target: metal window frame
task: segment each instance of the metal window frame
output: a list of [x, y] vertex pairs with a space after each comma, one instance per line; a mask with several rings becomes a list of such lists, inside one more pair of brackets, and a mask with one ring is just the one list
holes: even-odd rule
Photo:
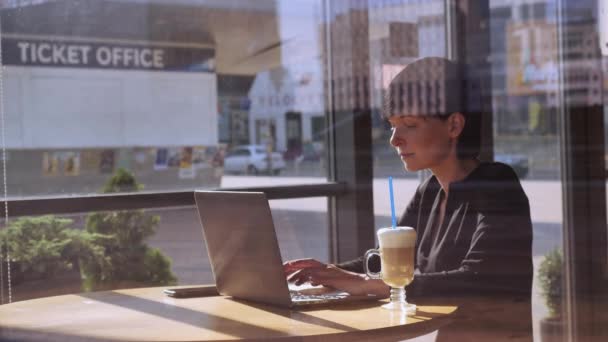
[[[375, 234], [373, 204], [373, 176], [371, 122], [371, 111], [369, 97], [370, 75], [369, 62], [369, 49], [368, 8], [363, 5], [368, 2], [359, 0], [337, 2], [329, 0], [324, 0], [324, 17], [328, 23], [325, 27], [324, 35], [326, 90], [327, 97], [326, 108], [328, 127], [327, 143], [328, 149], [327, 160], [329, 181], [346, 184], [348, 190], [341, 196], [333, 196], [328, 202], [328, 210], [330, 226], [329, 247], [331, 262], [340, 262], [353, 259], [363, 255], [366, 250], [373, 247], [375, 243]], [[333, 43], [338, 41], [349, 48], [336, 51], [333, 47]]]
[[[60, 197], [39, 197], [8, 200], [10, 217], [31, 216], [50, 214], [69, 214], [99, 211], [144, 209], [190, 206], [195, 206], [193, 191], [177, 191], [173, 192], [151, 192], [107, 194]], [[301, 198], [310, 197], [339, 197], [348, 192], [346, 183], [328, 182], [315, 184], [233, 188], [218, 188], [209, 190], [222, 191], [233, 191], [264, 192], [269, 200]]]
[[483, 161], [494, 161], [494, 150], [492, 96], [491, 88], [492, 82], [491, 67], [489, 61], [491, 56], [490, 45], [490, 13], [488, 0], [444, 0], [446, 36], [446, 49], [448, 58], [468, 66], [467, 74], [462, 76], [470, 81], [469, 85], [474, 87], [473, 92], [480, 96], [468, 96], [467, 100], [469, 111], [481, 114], [481, 148], [479, 159]]
[[[565, 0], [558, 0], [557, 5], [559, 88], [558, 94], [561, 105], [558, 111], [561, 122], [561, 141], [560, 146], [563, 213], [564, 289], [562, 297], [565, 322], [565, 339], [569, 341], [583, 340], [592, 336], [600, 336], [605, 329], [601, 321], [608, 292], [607, 245], [606, 184], [603, 105], [581, 105], [573, 102], [568, 94], [567, 81], [573, 71], [566, 64], [578, 58], [566, 53], [569, 32], [582, 20], [572, 8], [572, 3]], [[585, 2], [590, 6], [596, 5], [594, 0], [580, 0], [579, 4]], [[592, 60], [601, 59], [598, 48]], [[593, 25], [593, 18], [586, 18]], [[601, 69], [601, 63], [595, 66]]]

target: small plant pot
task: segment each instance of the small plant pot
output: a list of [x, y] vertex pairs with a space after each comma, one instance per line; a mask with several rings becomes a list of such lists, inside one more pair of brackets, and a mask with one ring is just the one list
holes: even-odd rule
[[547, 317], [540, 320], [540, 334], [542, 342], [563, 342], [564, 323], [561, 317]]

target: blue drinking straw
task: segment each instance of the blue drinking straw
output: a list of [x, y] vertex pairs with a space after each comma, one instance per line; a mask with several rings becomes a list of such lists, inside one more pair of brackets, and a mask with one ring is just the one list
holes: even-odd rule
[[391, 209], [392, 223], [392, 228], [395, 229], [396, 227], [396, 220], [394, 203], [393, 186], [393, 180], [392, 176], [389, 176], [388, 180], [389, 182], [389, 192]]

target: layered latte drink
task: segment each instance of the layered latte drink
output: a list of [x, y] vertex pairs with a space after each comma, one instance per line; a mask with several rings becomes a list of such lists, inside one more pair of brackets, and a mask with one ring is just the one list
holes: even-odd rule
[[[416, 239], [416, 233], [414, 229], [410, 227], [396, 227], [394, 228], [386, 228], [380, 229], [377, 233], [379, 244], [379, 249], [373, 249], [369, 250], [365, 253], [363, 266], [366, 274], [373, 279], [382, 279], [383, 282], [390, 287], [390, 302], [381, 307], [390, 310], [397, 310], [408, 314], [415, 314], [417, 305], [408, 303], [406, 300], [405, 287], [413, 281], [414, 275], [414, 258]], [[376, 255], [380, 256], [381, 260], [381, 271], [378, 273], [370, 271], [368, 267], [369, 258]]]
[[414, 229], [410, 227], [398, 227], [394, 228], [386, 228], [380, 229], [377, 233], [379, 244], [379, 249], [381, 260], [381, 279], [388, 285], [394, 288], [402, 288], [412, 282], [414, 275], [414, 257], [416, 238], [416, 233]]

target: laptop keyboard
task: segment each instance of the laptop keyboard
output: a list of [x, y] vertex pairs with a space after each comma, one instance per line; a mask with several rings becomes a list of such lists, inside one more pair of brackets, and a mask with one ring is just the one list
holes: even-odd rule
[[303, 294], [299, 292], [295, 291], [289, 291], [293, 302], [301, 303], [324, 302], [333, 300], [342, 299], [348, 297], [348, 294], [342, 292], [336, 293], [320, 294], [316, 295], [312, 294]]

